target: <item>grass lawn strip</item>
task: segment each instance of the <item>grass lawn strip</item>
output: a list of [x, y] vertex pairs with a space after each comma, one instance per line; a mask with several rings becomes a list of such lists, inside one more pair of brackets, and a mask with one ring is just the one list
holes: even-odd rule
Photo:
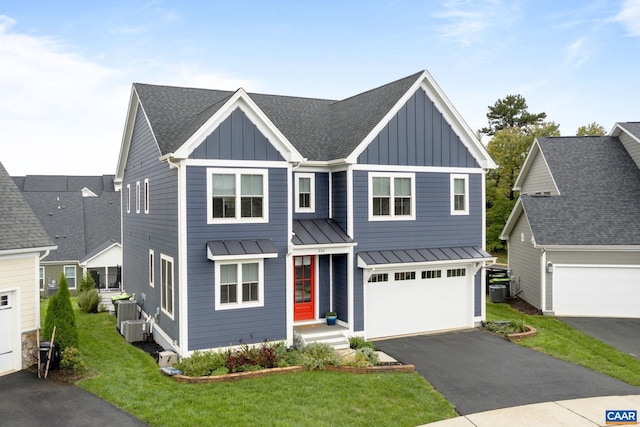
[[518, 344], [543, 352], [550, 355], [610, 376], [635, 386], [640, 386], [640, 360], [624, 353], [605, 343], [588, 335], [584, 334], [555, 318], [550, 316], [532, 315], [523, 314], [515, 310], [506, 303], [488, 303], [487, 304], [487, 321], [506, 320], [520, 321], [537, 328], [537, 336], [519, 341]]
[[149, 355], [126, 342], [116, 331], [114, 316], [106, 313], [87, 314], [75, 309], [80, 339], [80, 350], [88, 367], [96, 374], [75, 384], [110, 402], [153, 426], [216, 425], [324, 426], [413, 426], [450, 418], [456, 416], [454, 408], [417, 373], [354, 374], [338, 372], [304, 372], [264, 377], [232, 383], [198, 384], [181, 384], [159, 373], [157, 365]]

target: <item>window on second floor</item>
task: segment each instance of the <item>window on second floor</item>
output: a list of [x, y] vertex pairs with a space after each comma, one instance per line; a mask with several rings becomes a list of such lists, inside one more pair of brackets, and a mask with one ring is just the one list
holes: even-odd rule
[[469, 198], [468, 175], [453, 174], [451, 177], [451, 215], [469, 215]]
[[295, 212], [314, 212], [315, 210], [314, 204], [315, 182], [315, 174], [311, 173], [295, 173], [295, 189], [296, 199]]
[[148, 178], [144, 180], [144, 213], [147, 214], [149, 213], [150, 196], [149, 191], [149, 180]]
[[414, 174], [399, 173], [395, 174], [369, 173], [369, 220], [410, 220], [415, 219], [415, 183]]
[[137, 181], [136, 184], [136, 192], [135, 197], [136, 197], [135, 201], [136, 209], [136, 213], [140, 213], [140, 181]]
[[211, 168], [207, 170], [209, 175], [208, 184], [208, 190], [209, 200], [207, 204], [208, 223], [253, 222], [268, 222], [268, 171], [261, 169], [217, 169]]
[[127, 184], [126, 199], [126, 209], [127, 213], [130, 213], [131, 209], [131, 185], [129, 184]]

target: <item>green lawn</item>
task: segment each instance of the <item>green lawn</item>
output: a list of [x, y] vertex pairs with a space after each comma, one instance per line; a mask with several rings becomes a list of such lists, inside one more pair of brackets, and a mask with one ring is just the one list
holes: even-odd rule
[[502, 320], [522, 320], [527, 324], [537, 328], [538, 336], [520, 341], [519, 344], [551, 355], [605, 374], [635, 386], [640, 386], [640, 361], [636, 358], [619, 351], [611, 346], [578, 331], [553, 317], [537, 315], [525, 315], [514, 310], [507, 303], [493, 303], [487, 302], [487, 321]]
[[306, 372], [252, 379], [232, 383], [212, 384], [180, 384], [159, 373], [157, 366], [151, 357], [134, 346], [127, 344], [115, 329], [115, 317], [106, 313], [86, 314], [76, 310], [80, 341], [80, 349], [87, 364], [96, 376], [82, 380], [75, 384], [112, 403], [153, 426], [216, 425], [325, 426], [414, 426], [456, 416], [455, 409], [418, 374], [352, 374], [332, 372]]

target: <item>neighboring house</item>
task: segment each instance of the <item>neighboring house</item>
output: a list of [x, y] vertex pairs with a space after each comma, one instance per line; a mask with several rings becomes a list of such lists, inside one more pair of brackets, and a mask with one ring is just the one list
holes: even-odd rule
[[0, 206], [0, 375], [25, 368], [34, 363], [33, 351], [36, 347], [36, 331], [40, 326], [40, 303], [38, 287], [38, 272], [40, 256], [56, 248], [0, 162], [0, 195], [2, 199]]
[[183, 355], [198, 349], [212, 349], [267, 340], [294, 341], [294, 331], [323, 322], [327, 310], [338, 312], [338, 325], [344, 334], [374, 338], [474, 326], [484, 318], [484, 262], [494, 259], [485, 251], [485, 172], [495, 164], [430, 75], [424, 71], [341, 101], [223, 91], [133, 84], [115, 181], [122, 188], [123, 288], [135, 294], [145, 316], [152, 322], [155, 340]]
[[609, 136], [536, 138], [513, 189], [522, 192], [500, 237], [508, 241], [509, 261], [514, 286], [521, 291], [520, 296], [546, 314], [579, 316], [640, 317], [640, 198], [640, 123], [617, 123]]
[[100, 288], [119, 289], [122, 260], [122, 250], [120, 242], [120, 194], [114, 189], [114, 175], [94, 176], [57, 176], [29, 175], [25, 177], [13, 177], [14, 181], [51, 238], [58, 248], [41, 261], [39, 274], [41, 291], [47, 295], [57, 290], [57, 284], [63, 272], [66, 277], [70, 290], [76, 289], [83, 275], [89, 271]]

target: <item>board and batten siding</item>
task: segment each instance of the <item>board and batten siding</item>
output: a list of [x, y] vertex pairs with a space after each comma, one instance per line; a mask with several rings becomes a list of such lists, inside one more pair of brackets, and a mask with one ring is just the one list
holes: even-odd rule
[[518, 288], [522, 291], [520, 297], [537, 308], [542, 309], [541, 304], [541, 288], [540, 263], [541, 251], [535, 248], [531, 242], [532, 238], [532, 233], [525, 214], [523, 212], [518, 219], [510, 235], [508, 243], [508, 261], [510, 269], [514, 278], [516, 289]]
[[[286, 257], [288, 245], [288, 202], [287, 181], [289, 173], [287, 168], [269, 168], [268, 173], [269, 223], [207, 224], [207, 205], [211, 197], [207, 194], [207, 166], [188, 166], [186, 171], [187, 189], [187, 212], [188, 292], [189, 351], [216, 348], [249, 343], [286, 339]], [[264, 259], [264, 306], [260, 307], [223, 310], [215, 311], [215, 263], [207, 258], [206, 242], [220, 240], [240, 240], [244, 239], [270, 239], [278, 250], [278, 257]]]
[[[161, 305], [161, 255], [165, 255], [173, 258], [174, 280], [173, 320], [161, 311], [156, 321], [158, 326], [173, 340], [180, 343], [179, 330], [179, 305], [178, 214], [178, 197], [177, 170], [170, 168], [168, 164], [158, 161], [160, 152], [143, 112], [139, 106], [137, 113], [123, 180], [122, 194], [123, 257], [122, 278], [122, 287], [130, 294], [135, 293], [137, 299], [146, 313], [153, 315]], [[154, 250], [154, 288], [149, 285], [149, 250]], [[149, 179], [149, 214], [144, 214], [144, 179]], [[136, 213], [136, 184], [140, 181], [140, 213]], [[127, 184], [131, 190], [131, 209], [127, 214]], [[141, 301], [142, 292], [146, 300]]]
[[332, 187], [332, 213], [331, 217], [345, 232], [348, 228], [347, 220], [347, 201], [348, 197], [347, 180], [347, 171], [341, 171], [331, 173]]
[[189, 157], [195, 159], [255, 160], [280, 161], [284, 160], [280, 154], [247, 116], [238, 107], [195, 149]]
[[551, 195], [558, 195], [558, 192], [554, 183], [552, 176], [544, 159], [539, 150], [535, 155], [532, 165], [521, 188], [521, 193], [526, 194], [545, 193], [547, 192]]
[[424, 90], [418, 90], [395, 115], [358, 157], [358, 164], [461, 167], [476, 168], [478, 164], [451, 126], [429, 98]]

